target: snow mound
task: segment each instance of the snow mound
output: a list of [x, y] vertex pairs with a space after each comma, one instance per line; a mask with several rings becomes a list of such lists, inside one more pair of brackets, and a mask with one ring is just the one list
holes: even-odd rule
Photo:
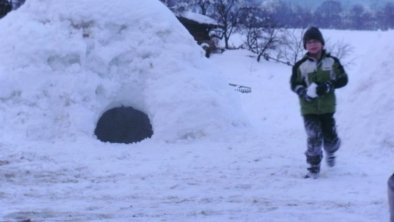
[[154, 133], [152, 139], [171, 141], [182, 139], [220, 136], [225, 131], [245, 126], [246, 122], [238, 108], [238, 102], [226, 82], [218, 78], [217, 70], [205, 58], [203, 52], [186, 30], [169, 10], [157, 0], [136, 1], [124, 0], [111, 1], [103, 0], [29, 0], [23, 6], [0, 21], [0, 46], [2, 50], [0, 54], [0, 89], [1, 131], [12, 131], [30, 139], [47, 140], [62, 138], [92, 137], [95, 126], [101, 114], [116, 106], [131, 106], [148, 114], [152, 124]]
[[[394, 78], [393, 74], [394, 66], [392, 59], [394, 55], [394, 47], [391, 42], [394, 36], [394, 31], [380, 32], [374, 42], [370, 47], [366, 56], [361, 57], [360, 66], [358, 70], [350, 75], [350, 83], [354, 84], [350, 99], [349, 100], [348, 109], [351, 113], [351, 118], [348, 123], [348, 130], [353, 132], [354, 126], [363, 130], [357, 131], [358, 135], [352, 135], [356, 140], [357, 147], [371, 150], [370, 144], [374, 144], [379, 149], [385, 147], [390, 149], [394, 149], [394, 131], [386, 129], [394, 129], [394, 122], [387, 119], [391, 116], [387, 114], [394, 112], [394, 97], [391, 89], [394, 85]], [[360, 80], [356, 83], [352, 83], [352, 74], [355, 78]]]

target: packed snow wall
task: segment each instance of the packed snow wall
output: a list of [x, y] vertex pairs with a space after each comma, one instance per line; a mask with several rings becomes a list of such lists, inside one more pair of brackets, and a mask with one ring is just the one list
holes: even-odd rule
[[357, 52], [355, 62], [358, 66], [353, 70], [349, 70], [349, 85], [343, 90], [348, 90], [350, 96], [339, 96], [339, 106], [338, 113], [346, 118], [346, 124], [339, 122], [339, 125], [342, 129], [344, 135], [346, 135], [345, 142], [351, 140], [350, 144], [354, 144], [358, 151], [376, 152], [376, 149], [381, 150], [386, 149], [391, 152], [394, 148], [394, 134], [392, 130], [386, 130], [394, 128], [394, 121], [389, 121], [390, 117], [394, 110], [394, 98], [391, 89], [394, 84], [394, 78], [393, 74], [394, 64], [391, 59], [394, 55], [394, 47], [391, 42], [394, 36], [394, 31], [390, 30], [388, 31], [382, 31], [370, 32], [376, 41], [366, 43], [364, 38], [354, 40], [351, 44], [366, 44], [365, 51]]
[[190, 35], [169, 10], [157, 0], [119, 0], [115, 1], [99, 0], [29, 0], [19, 9], [10, 13], [0, 21], [0, 62], [0, 94], [1, 130], [11, 132], [30, 139], [49, 140], [60, 138], [93, 137], [97, 121], [104, 112], [112, 108], [122, 106], [129, 106], [148, 114], [153, 128], [153, 139], [171, 141], [175, 140], [219, 135], [227, 131], [245, 126], [246, 122], [238, 108], [237, 100], [224, 81], [219, 78], [215, 67], [206, 60], [203, 52]]

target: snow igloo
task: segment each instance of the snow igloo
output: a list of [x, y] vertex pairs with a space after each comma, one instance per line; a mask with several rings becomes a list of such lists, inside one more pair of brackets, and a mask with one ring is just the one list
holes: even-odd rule
[[[237, 109], [237, 99], [213, 65], [204, 57], [204, 53], [187, 31], [170, 11], [159, 0], [118, 0], [114, 1], [100, 0], [29, 0], [19, 9], [10, 13], [0, 21], [0, 62], [0, 106], [2, 123], [0, 127], [3, 132], [12, 132], [28, 139], [43, 140], [51, 140], [80, 137], [96, 138], [98, 124], [104, 113], [118, 108], [123, 110], [130, 124], [122, 124], [127, 128], [141, 131], [139, 120], [132, 120], [136, 113], [143, 115], [147, 138], [169, 141], [199, 138], [225, 133], [232, 129], [241, 127], [247, 123]], [[118, 115], [121, 123], [123, 117]]]

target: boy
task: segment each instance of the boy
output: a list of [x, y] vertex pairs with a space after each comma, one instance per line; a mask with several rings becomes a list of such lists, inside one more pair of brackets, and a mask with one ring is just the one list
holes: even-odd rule
[[322, 146], [326, 154], [326, 162], [329, 167], [335, 166], [335, 152], [340, 148], [340, 140], [337, 134], [334, 116], [336, 109], [336, 104], [335, 89], [345, 86], [348, 82], [348, 78], [346, 73], [338, 58], [335, 57], [326, 52], [324, 48], [325, 41], [319, 29], [315, 27], [310, 27], [305, 33], [303, 39], [304, 48], [308, 51], [303, 58], [296, 63], [293, 67], [291, 79], [291, 88], [299, 97], [302, 115], [307, 136], [307, 143], [306, 160], [309, 165], [305, 178], [318, 178], [320, 171], [320, 165], [323, 155]]

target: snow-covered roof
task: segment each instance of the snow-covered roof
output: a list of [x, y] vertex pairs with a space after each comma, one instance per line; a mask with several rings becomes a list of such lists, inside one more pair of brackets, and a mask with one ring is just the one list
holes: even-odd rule
[[194, 21], [200, 24], [202, 24], [218, 26], [220, 25], [217, 21], [210, 17], [201, 14], [188, 11], [187, 11], [183, 13], [179, 16], [193, 21]]

